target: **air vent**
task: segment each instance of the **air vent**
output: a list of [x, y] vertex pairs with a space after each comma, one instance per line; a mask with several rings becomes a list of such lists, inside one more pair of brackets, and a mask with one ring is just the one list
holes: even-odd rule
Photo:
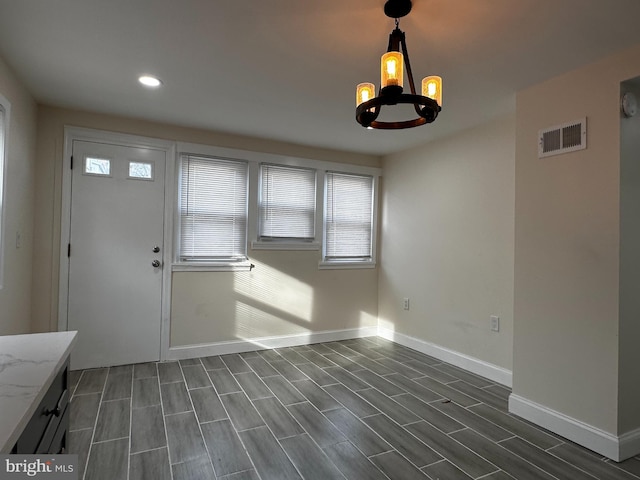
[[587, 132], [586, 127], [586, 116], [585, 118], [575, 121], [545, 129], [539, 132], [539, 158], [562, 154], [578, 150], [586, 149]]

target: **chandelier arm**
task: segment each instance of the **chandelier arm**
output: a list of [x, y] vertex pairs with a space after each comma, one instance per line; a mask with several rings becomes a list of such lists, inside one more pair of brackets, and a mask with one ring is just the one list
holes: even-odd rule
[[404, 32], [400, 38], [400, 43], [402, 48], [402, 52], [404, 57], [404, 61], [408, 76], [411, 94], [416, 95], [416, 91], [411, 68], [410, 61], [407, 49], [405, 36]]
[[400, 52], [402, 47], [400, 46], [404, 43], [404, 39], [405, 35], [396, 25], [396, 28], [391, 32], [389, 36], [389, 40], [387, 50], [387, 52], [395, 51]]
[[[405, 64], [407, 72], [411, 94], [416, 95], [416, 91], [409, 57], [406, 44], [405, 35], [403, 34], [401, 42], [402, 50], [403, 55], [405, 59]], [[414, 108], [416, 112], [419, 116], [422, 116], [422, 109], [419, 104], [415, 103]]]
[[[416, 90], [413, 76], [409, 57], [405, 40], [405, 36], [403, 34], [402, 45], [403, 55], [405, 59], [405, 64], [408, 76], [409, 83], [411, 94], [416, 95]], [[418, 115], [422, 116], [422, 108], [418, 103], [414, 103], [414, 109]]]
[[387, 48], [387, 52], [393, 51], [394, 49], [394, 43], [395, 37], [394, 39], [395, 30], [393, 30], [389, 35], [388, 45]]

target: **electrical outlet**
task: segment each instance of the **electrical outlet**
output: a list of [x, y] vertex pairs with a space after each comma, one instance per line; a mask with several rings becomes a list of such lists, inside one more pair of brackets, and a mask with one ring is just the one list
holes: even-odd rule
[[403, 301], [403, 309], [406, 310], [410, 310], [410, 302], [409, 298], [404, 298]]
[[495, 332], [499, 332], [500, 328], [500, 318], [497, 316], [492, 316], [494, 315], [490, 316], [491, 326], [491, 331]]

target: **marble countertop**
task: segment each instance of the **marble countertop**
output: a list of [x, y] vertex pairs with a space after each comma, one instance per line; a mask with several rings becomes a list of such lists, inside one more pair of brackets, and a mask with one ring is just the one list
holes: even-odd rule
[[76, 338], [77, 332], [55, 332], [35, 334], [0, 336], [0, 453], [9, 453], [29, 421], [70, 352]]

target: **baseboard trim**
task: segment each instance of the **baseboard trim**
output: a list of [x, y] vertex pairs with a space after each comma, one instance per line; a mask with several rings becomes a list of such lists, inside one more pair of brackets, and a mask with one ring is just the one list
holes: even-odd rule
[[632, 457], [640, 455], [640, 428], [626, 433], [618, 437], [619, 443], [619, 454], [620, 460], [616, 461], [622, 461]]
[[438, 345], [384, 328], [378, 328], [378, 336], [382, 337], [431, 356], [443, 361], [484, 377], [508, 387], [512, 387], [512, 372], [501, 367], [461, 353]]
[[593, 451], [617, 462], [623, 461], [640, 453], [640, 429], [617, 436], [576, 419], [515, 394], [511, 394], [509, 400], [509, 412], [521, 417]]
[[336, 341], [377, 335], [377, 327], [359, 327], [361, 328], [315, 332], [299, 334], [227, 341], [204, 344], [170, 347], [163, 360], [177, 360], [201, 357], [245, 352], [263, 349], [304, 345], [316, 343]]

